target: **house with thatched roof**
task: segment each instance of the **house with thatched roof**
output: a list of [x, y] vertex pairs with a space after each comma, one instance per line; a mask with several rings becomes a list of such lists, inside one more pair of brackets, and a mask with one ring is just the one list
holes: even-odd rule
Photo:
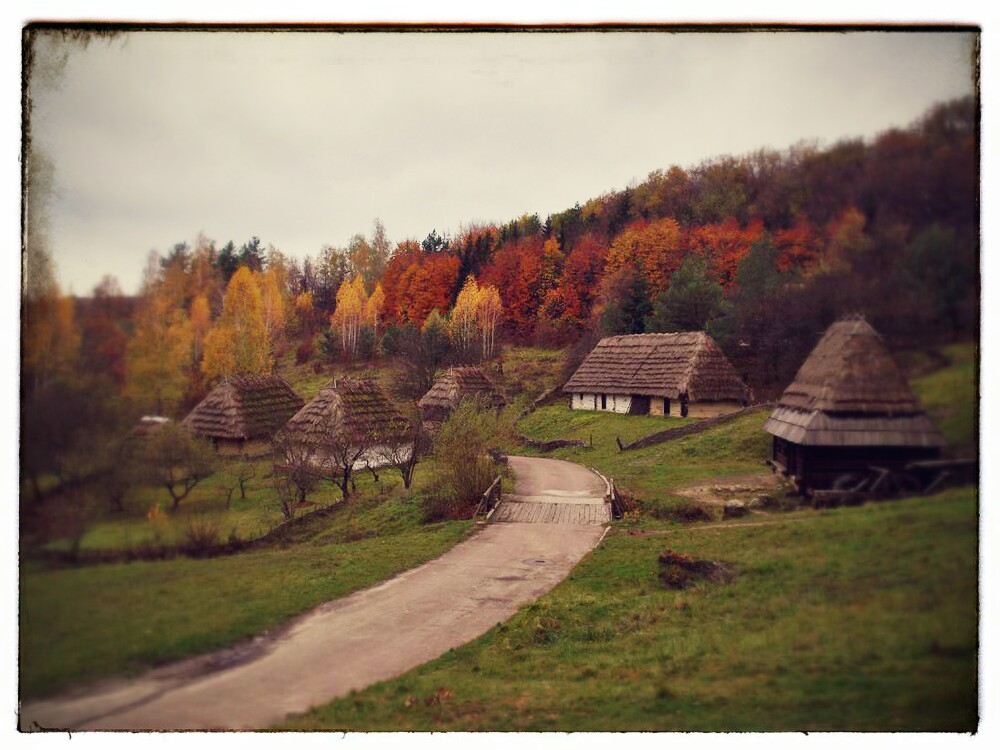
[[221, 455], [265, 455], [271, 451], [270, 438], [304, 405], [304, 399], [296, 393], [285, 379], [276, 375], [240, 375], [227, 377], [207, 395], [182, 422], [182, 426], [198, 436], [212, 440]]
[[931, 422], [878, 333], [862, 318], [840, 320], [831, 325], [799, 370], [793, 381], [787, 388], [763, 428], [773, 436], [772, 462], [782, 473], [793, 478], [799, 489], [828, 489], [850, 474], [866, 473], [873, 467], [899, 471], [910, 461], [935, 458], [944, 444], [943, 437]]
[[418, 402], [423, 422], [434, 425], [444, 422], [455, 408], [464, 400], [475, 400], [485, 409], [500, 410], [506, 405], [506, 401], [495, 385], [479, 366], [451, 367], [436, 379], [431, 389]]
[[563, 387], [563, 391], [571, 394], [571, 408], [576, 409], [610, 411], [625, 414], [646, 414], [667, 416], [712, 417], [738, 410], [748, 403], [748, 390], [726, 356], [706, 332], [688, 332], [624, 335], [602, 338]]
[[154, 415], [143, 415], [131, 431], [131, 436], [140, 439], [145, 439], [172, 421], [169, 417]]
[[319, 469], [337, 468], [347, 462], [354, 468], [375, 467], [386, 465], [385, 450], [389, 445], [399, 446], [413, 439], [410, 423], [395, 407], [375, 380], [345, 377], [331, 381], [320, 390], [318, 394], [293, 416], [279, 433], [279, 441], [309, 450], [309, 461]]

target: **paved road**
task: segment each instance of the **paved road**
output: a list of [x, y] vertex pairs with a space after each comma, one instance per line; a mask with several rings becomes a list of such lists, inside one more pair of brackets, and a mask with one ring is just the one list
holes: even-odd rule
[[[479, 636], [555, 586], [600, 539], [604, 527], [596, 523], [492, 523], [439, 558], [377, 586], [318, 607], [279, 630], [246, 644], [160, 668], [134, 679], [107, 682], [53, 699], [22, 706], [21, 728], [41, 728], [85, 730], [246, 729], [265, 728], [329, 700], [405, 672]], [[571, 503], [583, 508], [603, 509], [604, 482], [579, 465], [546, 459], [510, 457], [517, 479], [514, 499], [534, 503]]]

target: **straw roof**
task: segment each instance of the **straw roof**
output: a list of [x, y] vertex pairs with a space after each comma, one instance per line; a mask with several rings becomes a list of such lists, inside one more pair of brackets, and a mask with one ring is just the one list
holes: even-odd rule
[[276, 375], [242, 375], [228, 378], [209, 393], [182, 422], [182, 426], [203, 437], [218, 439], [244, 440], [270, 437], [293, 415], [302, 407], [304, 400], [295, 392], [284, 378]]
[[502, 408], [507, 403], [493, 383], [479, 367], [467, 366], [469, 367], [452, 367], [436, 379], [432, 387], [418, 402], [419, 407], [439, 407], [450, 410], [456, 408], [464, 398], [478, 398], [486, 408]]
[[836, 322], [829, 328], [799, 370], [793, 382], [787, 387], [764, 428], [773, 435], [803, 445], [932, 447], [944, 445], [944, 439], [928, 418], [878, 333], [862, 318], [852, 318]]
[[657, 396], [677, 399], [685, 391], [691, 401], [743, 400], [748, 397], [746, 387], [719, 347], [708, 334], [700, 332], [642, 334], [607, 337], [601, 340], [563, 387], [564, 391], [574, 393], [597, 393]]
[[344, 377], [330, 382], [321, 389], [318, 394], [291, 418], [282, 431], [286, 435], [310, 444], [321, 445], [341, 439], [345, 435], [353, 442], [364, 444], [372, 441], [373, 436], [378, 436], [382, 440], [395, 440], [401, 442], [407, 439], [410, 423], [396, 409], [375, 380]]

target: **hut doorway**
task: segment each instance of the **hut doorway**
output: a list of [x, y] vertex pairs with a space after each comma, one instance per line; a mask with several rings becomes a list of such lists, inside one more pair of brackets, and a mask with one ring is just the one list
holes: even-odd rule
[[650, 412], [650, 397], [646, 396], [633, 395], [631, 398], [629, 407], [628, 414], [633, 415], [648, 415]]

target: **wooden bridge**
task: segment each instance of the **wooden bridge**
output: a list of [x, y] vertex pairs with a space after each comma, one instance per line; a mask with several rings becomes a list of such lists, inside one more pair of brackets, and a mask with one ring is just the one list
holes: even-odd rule
[[[484, 495], [480, 510], [491, 522], [574, 525], [606, 525], [612, 520], [613, 485], [598, 474], [573, 463], [544, 459], [531, 459], [532, 472], [527, 471], [529, 464], [519, 465], [524, 459], [509, 457], [510, 464], [518, 478], [512, 492], [504, 492], [502, 480], [498, 479]], [[539, 472], [537, 466], [544, 466], [547, 471]]]

